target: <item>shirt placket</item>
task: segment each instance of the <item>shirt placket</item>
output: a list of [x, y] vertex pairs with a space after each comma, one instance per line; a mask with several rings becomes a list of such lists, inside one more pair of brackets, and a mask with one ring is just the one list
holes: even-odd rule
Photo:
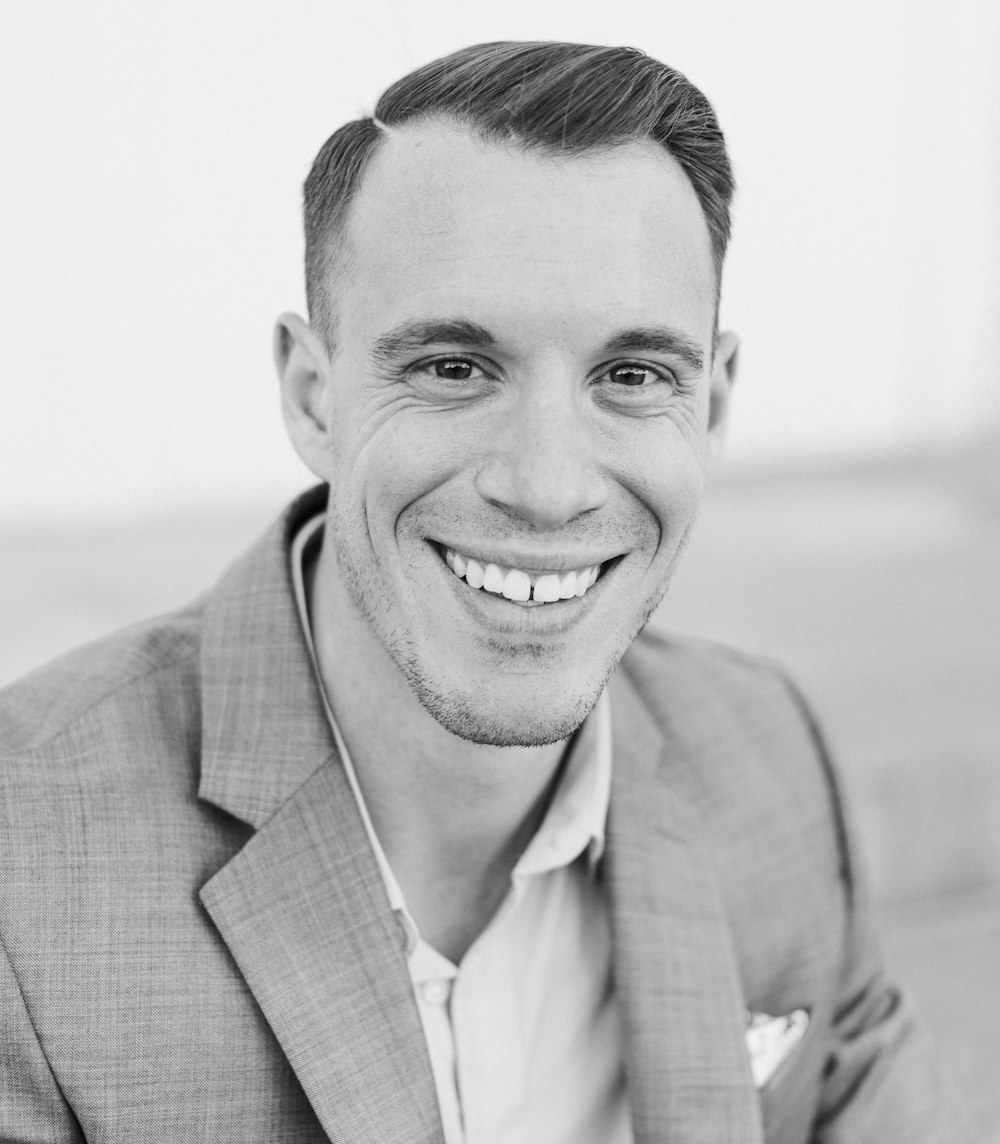
[[511, 1140], [504, 1127], [515, 1123], [526, 1094], [525, 1051], [520, 998], [510, 952], [518, 919], [517, 914], [521, 894], [514, 888], [486, 931], [467, 953], [453, 986], [451, 1000], [451, 1022], [457, 1058], [457, 1079], [463, 1112], [466, 1144], [495, 1144]]
[[445, 1144], [466, 1144], [456, 1069], [456, 1046], [453, 1034], [450, 1012], [452, 994], [458, 970], [450, 961], [417, 937], [409, 957], [410, 972], [437, 1092]]

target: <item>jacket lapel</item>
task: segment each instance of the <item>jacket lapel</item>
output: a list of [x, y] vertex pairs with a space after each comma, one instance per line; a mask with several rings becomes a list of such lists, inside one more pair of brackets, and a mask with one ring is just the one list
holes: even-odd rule
[[323, 505], [319, 491], [293, 506], [286, 519], [228, 574], [206, 605], [202, 649], [203, 728], [200, 797], [256, 828], [247, 845], [202, 887], [201, 898], [296, 1074], [327, 1135], [334, 1141], [378, 1140], [384, 1144], [438, 1144], [442, 1138], [433, 1079], [403, 951], [402, 940], [329, 729], [298, 618], [288, 566], [288, 540], [300, 523]]
[[762, 1128], [745, 1045], [745, 1007], [723, 906], [709, 858], [702, 846], [700, 825], [693, 810], [667, 788], [657, 766], [681, 745], [657, 726], [628, 677], [620, 669], [611, 684], [614, 719], [614, 769], [605, 874], [612, 915], [616, 984], [625, 1022], [628, 1079], [637, 1144], [682, 1140], [686, 1144], [762, 1144]]
[[389, 906], [361, 824], [345, 823], [343, 809], [354, 802], [341, 766], [333, 760], [319, 769], [252, 839], [203, 889], [200, 895], [300, 1081], [325, 1131], [333, 1141], [376, 1140], [390, 1144], [440, 1141], [439, 1116], [425, 1046], [404, 957], [400, 930]]

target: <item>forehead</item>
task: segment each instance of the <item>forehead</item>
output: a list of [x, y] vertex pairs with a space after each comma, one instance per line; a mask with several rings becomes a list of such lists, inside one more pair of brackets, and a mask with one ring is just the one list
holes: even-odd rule
[[549, 323], [686, 320], [695, 335], [714, 322], [715, 283], [709, 235], [702, 210], [688, 178], [671, 155], [653, 142], [635, 143], [569, 157], [488, 142], [453, 124], [429, 122], [394, 130], [373, 157], [348, 216], [344, 249], [350, 270], [346, 302], [396, 318], [415, 308], [489, 318], [488, 309], [532, 313]]

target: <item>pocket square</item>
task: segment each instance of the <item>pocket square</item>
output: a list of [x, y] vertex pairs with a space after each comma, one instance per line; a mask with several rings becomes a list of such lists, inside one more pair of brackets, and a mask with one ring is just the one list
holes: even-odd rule
[[786, 1016], [773, 1016], [763, 1013], [748, 1013], [746, 1040], [754, 1086], [759, 1091], [765, 1087], [781, 1065], [801, 1040], [809, 1023], [809, 1012], [804, 1009], [796, 1009]]

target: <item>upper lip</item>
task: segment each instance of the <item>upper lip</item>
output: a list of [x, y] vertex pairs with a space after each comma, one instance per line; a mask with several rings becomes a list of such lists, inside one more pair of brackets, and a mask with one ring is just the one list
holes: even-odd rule
[[579, 553], [562, 549], [558, 551], [530, 551], [524, 548], [518, 548], [501, 551], [487, 543], [465, 542], [455, 543], [434, 539], [434, 544], [442, 550], [448, 549], [485, 564], [491, 563], [501, 567], [518, 569], [530, 574], [563, 573], [605, 563], [622, 555], [621, 551], [602, 554], [591, 553]]

